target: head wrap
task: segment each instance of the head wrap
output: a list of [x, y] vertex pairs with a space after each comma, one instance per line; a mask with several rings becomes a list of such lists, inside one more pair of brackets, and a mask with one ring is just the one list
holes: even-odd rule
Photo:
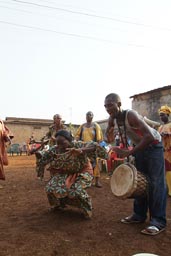
[[165, 105], [166, 106], [160, 106], [162, 107], [158, 110], [159, 114], [161, 113], [168, 114], [168, 116], [171, 112], [171, 108], [169, 106]]
[[57, 133], [55, 135], [55, 137], [60, 136], [62, 136], [70, 142], [72, 142], [73, 138], [71, 134], [71, 133], [66, 130], [61, 130], [57, 131]]

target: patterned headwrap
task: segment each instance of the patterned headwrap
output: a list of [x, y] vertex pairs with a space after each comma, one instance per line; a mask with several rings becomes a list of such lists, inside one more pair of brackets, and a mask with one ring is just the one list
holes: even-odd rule
[[165, 105], [166, 106], [160, 106], [162, 107], [158, 110], [159, 114], [161, 113], [168, 114], [168, 116], [171, 112], [171, 108], [169, 106]]

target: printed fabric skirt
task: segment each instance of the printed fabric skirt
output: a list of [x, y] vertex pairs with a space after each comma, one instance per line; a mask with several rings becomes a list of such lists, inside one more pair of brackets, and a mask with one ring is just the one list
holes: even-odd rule
[[72, 179], [71, 175], [65, 174], [55, 174], [46, 185], [45, 190], [47, 194], [48, 200], [51, 206], [51, 207], [58, 208], [63, 208], [67, 205], [71, 205], [82, 209], [85, 215], [86, 217], [86, 215], [90, 217], [91, 216], [92, 208], [92, 202], [90, 197], [86, 191], [86, 188], [91, 187], [93, 177], [89, 172], [85, 172], [83, 173], [75, 174], [74, 181], [69, 184], [68, 186], [67, 182], [68, 178]]

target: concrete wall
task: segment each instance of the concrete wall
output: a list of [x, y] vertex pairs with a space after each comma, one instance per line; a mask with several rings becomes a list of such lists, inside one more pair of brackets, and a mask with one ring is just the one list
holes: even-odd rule
[[10, 130], [14, 135], [14, 140], [13, 138], [12, 143], [18, 143], [20, 144], [24, 142], [27, 142], [31, 135], [33, 134], [35, 139], [38, 140], [39, 140], [45, 135], [48, 130], [49, 126], [53, 123], [53, 120], [35, 119], [19, 118], [7, 117], [5, 121], [4, 122]]
[[[12, 143], [17, 143], [21, 144], [26, 143], [33, 133], [35, 140], [39, 141], [48, 131], [50, 125], [53, 124], [53, 120], [41, 119], [22, 118], [12, 117], [7, 117], [5, 121], [4, 122], [10, 130], [14, 135], [14, 140], [13, 138]], [[69, 124], [64, 124], [67, 126], [69, 131], [71, 129], [73, 134], [75, 134], [76, 130], [78, 129], [79, 125], [75, 124], [73, 124], [71, 128]], [[106, 120], [100, 120], [102, 121], [97, 121], [101, 127], [103, 132], [105, 131], [107, 124]]]
[[166, 105], [171, 106], [171, 85], [167, 86], [153, 90], [147, 92], [132, 96], [129, 98], [132, 98], [132, 109], [136, 110], [137, 112], [143, 116], [145, 116], [150, 119], [155, 121], [160, 122], [159, 113], [158, 115], [158, 110], [162, 105]]

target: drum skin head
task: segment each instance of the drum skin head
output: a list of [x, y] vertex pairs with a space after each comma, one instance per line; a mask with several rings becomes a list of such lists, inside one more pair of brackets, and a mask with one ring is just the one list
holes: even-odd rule
[[140, 253], [132, 255], [133, 256], [159, 256], [159, 255], [148, 253]]
[[116, 197], [123, 198], [128, 198], [132, 191], [135, 176], [134, 169], [129, 166], [131, 165], [125, 164], [121, 164], [115, 169], [112, 175], [110, 182], [112, 192]]

